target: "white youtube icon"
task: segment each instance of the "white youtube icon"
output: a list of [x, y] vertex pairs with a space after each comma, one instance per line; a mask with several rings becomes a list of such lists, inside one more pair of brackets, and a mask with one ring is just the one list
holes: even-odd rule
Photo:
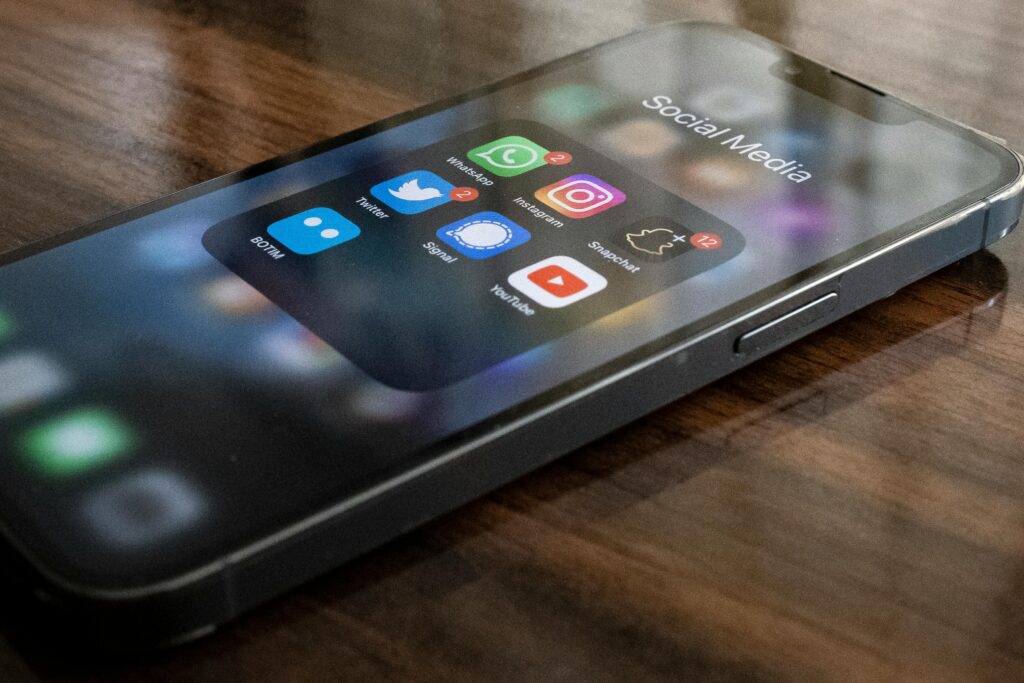
[[508, 278], [509, 284], [542, 306], [549, 308], [561, 308], [597, 293], [607, 286], [607, 281], [603, 276], [576, 260], [568, 256], [554, 256], [512, 273]]

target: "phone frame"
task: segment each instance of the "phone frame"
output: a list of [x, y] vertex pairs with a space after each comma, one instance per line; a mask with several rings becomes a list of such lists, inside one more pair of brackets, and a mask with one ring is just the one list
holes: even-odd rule
[[[1010, 153], [1017, 166], [1014, 179], [999, 187], [965, 196], [716, 312], [488, 419], [394, 465], [392, 473], [356, 494], [193, 570], [162, 581], [123, 587], [85, 585], [53, 572], [35, 558], [1, 519], [0, 528], [35, 591], [69, 624], [83, 620], [121, 638], [120, 646], [148, 645], [194, 637], [256, 605], [398, 535], [549, 462], [578, 447], [755, 360], [1005, 236], [1019, 221], [1024, 193], [1024, 159], [987, 136], [901, 101], [913, 110], [1000, 154]], [[205, 182], [51, 238], [0, 255], [0, 267], [217, 190], [244, 181], [565, 66], [613, 44], [687, 26], [711, 26], [748, 41], [761, 42], [823, 69], [827, 67], [766, 39], [726, 25], [674, 21], [621, 37], [469, 92], [405, 112], [305, 148]], [[736, 338], [831, 292], [840, 294], [835, 309], [776, 342], [745, 354], [735, 352]], [[830, 69], [846, 81], [858, 82]]]

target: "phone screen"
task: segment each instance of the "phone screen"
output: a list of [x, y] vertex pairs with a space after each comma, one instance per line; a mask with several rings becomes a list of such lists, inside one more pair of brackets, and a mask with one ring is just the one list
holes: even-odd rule
[[800, 80], [805, 65], [771, 44], [720, 28], [692, 24], [658, 29], [574, 56], [479, 93], [366, 129], [292, 159], [201, 186], [47, 250], [15, 255], [0, 271], [0, 514], [9, 533], [49, 567], [86, 582], [147, 582], [195, 567], [427, 459], [441, 450], [631, 362], [633, 355], [702, 329], [813, 274], [876, 248], [1006, 185], [1017, 173], [1016, 161], [1001, 149], [879, 94], [837, 78]]

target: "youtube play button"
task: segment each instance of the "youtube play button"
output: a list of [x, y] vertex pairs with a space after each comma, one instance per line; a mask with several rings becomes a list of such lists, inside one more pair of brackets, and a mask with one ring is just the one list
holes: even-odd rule
[[567, 256], [554, 256], [515, 272], [507, 279], [511, 285], [528, 296], [534, 301], [548, 308], [560, 308], [590, 296], [604, 289], [608, 283], [604, 277], [577, 260]]
[[551, 294], [561, 298], [570, 296], [584, 290], [587, 286], [586, 282], [572, 273], [558, 265], [549, 265], [527, 274], [528, 279]]

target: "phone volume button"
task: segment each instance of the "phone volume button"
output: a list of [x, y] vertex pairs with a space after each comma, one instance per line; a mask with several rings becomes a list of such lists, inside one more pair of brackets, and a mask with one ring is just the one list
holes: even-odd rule
[[838, 304], [839, 296], [836, 292], [830, 292], [812, 301], [806, 303], [743, 334], [736, 339], [734, 348], [737, 353], [745, 354], [772, 346], [785, 339], [832, 312]]

